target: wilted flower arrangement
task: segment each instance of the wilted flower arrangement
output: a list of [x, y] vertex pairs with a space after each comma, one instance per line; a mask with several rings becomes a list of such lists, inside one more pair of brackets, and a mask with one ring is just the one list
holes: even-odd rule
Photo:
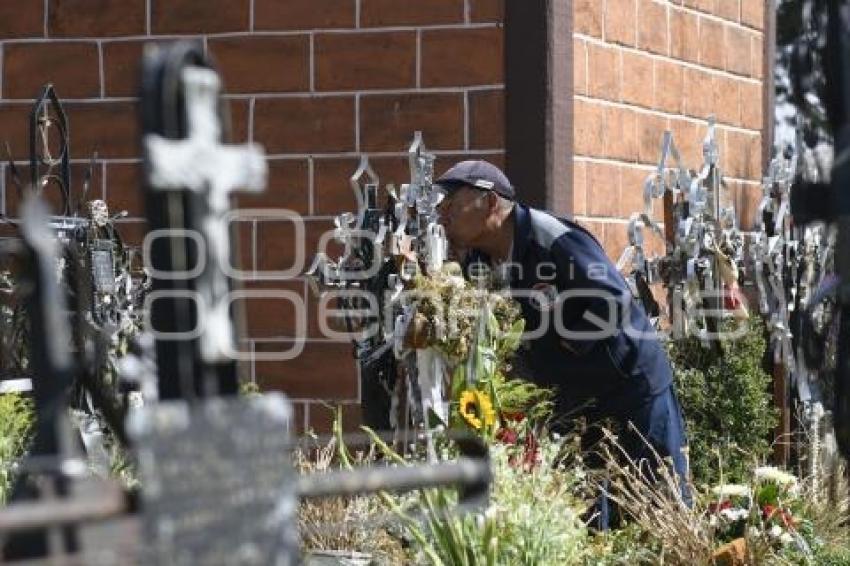
[[811, 522], [802, 517], [802, 503], [800, 499], [799, 482], [794, 475], [772, 466], [762, 466], [753, 470], [750, 485], [728, 484], [714, 487], [711, 492], [711, 499], [706, 511], [710, 525], [714, 528], [715, 538], [721, 543], [743, 538], [756, 544], [764, 545], [775, 551], [789, 549], [804, 554], [811, 554], [810, 542], [805, 539], [813, 531]]

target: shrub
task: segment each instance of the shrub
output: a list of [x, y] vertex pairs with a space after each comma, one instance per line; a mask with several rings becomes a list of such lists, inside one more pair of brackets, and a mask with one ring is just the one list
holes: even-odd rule
[[766, 345], [764, 326], [760, 319], [755, 318], [750, 321], [745, 334], [737, 339], [722, 340], [709, 347], [694, 337], [671, 343], [669, 349], [679, 396], [688, 430], [690, 463], [695, 482], [709, 484], [743, 480], [749, 467], [766, 457], [770, 449], [770, 434], [777, 421], [777, 412], [773, 405], [770, 389], [771, 377], [763, 368]]
[[31, 400], [14, 393], [0, 394], [0, 504], [5, 504], [13, 482], [16, 463], [25, 452], [29, 445], [31, 428], [34, 420]]

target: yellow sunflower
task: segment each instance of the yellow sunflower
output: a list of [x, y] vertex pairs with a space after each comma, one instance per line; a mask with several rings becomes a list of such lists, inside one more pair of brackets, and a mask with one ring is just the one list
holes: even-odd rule
[[495, 424], [496, 416], [491, 400], [487, 394], [479, 390], [469, 389], [462, 392], [460, 397], [459, 406], [459, 413], [468, 424], [479, 431], [482, 427], [490, 427]]

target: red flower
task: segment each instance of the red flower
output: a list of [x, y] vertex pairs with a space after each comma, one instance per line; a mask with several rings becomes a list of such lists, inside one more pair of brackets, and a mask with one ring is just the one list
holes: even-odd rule
[[539, 445], [533, 432], [529, 431], [525, 440], [525, 450], [523, 458], [523, 464], [529, 469], [534, 469], [538, 463], [539, 457]]
[[496, 440], [506, 444], [516, 444], [519, 438], [518, 433], [514, 430], [507, 427], [504, 427], [499, 429], [495, 436]]
[[769, 520], [776, 513], [776, 509], [773, 505], [765, 504], [762, 508], [762, 514], [765, 520]]

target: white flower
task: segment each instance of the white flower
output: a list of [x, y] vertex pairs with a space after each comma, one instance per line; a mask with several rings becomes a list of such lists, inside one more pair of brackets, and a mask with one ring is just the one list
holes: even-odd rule
[[768, 535], [773, 538], [778, 538], [783, 534], [783, 530], [778, 525], [774, 525], [770, 529], [769, 528]]
[[760, 482], [772, 482], [784, 487], [790, 488], [796, 486], [797, 482], [797, 478], [793, 475], [777, 468], [773, 466], [761, 466], [763, 467], [756, 468], [753, 473], [756, 480]]
[[725, 519], [731, 522], [735, 522], [744, 519], [746, 519], [750, 512], [746, 509], [740, 508], [728, 508], [720, 511], [719, 514]]
[[784, 532], [779, 538], [781, 543], [784, 545], [788, 545], [794, 542], [794, 537], [788, 532]]
[[748, 486], [737, 484], [722, 484], [724, 485], [719, 485], [712, 488], [712, 492], [717, 496], [721, 498], [726, 497], [747, 497], [751, 494]]

